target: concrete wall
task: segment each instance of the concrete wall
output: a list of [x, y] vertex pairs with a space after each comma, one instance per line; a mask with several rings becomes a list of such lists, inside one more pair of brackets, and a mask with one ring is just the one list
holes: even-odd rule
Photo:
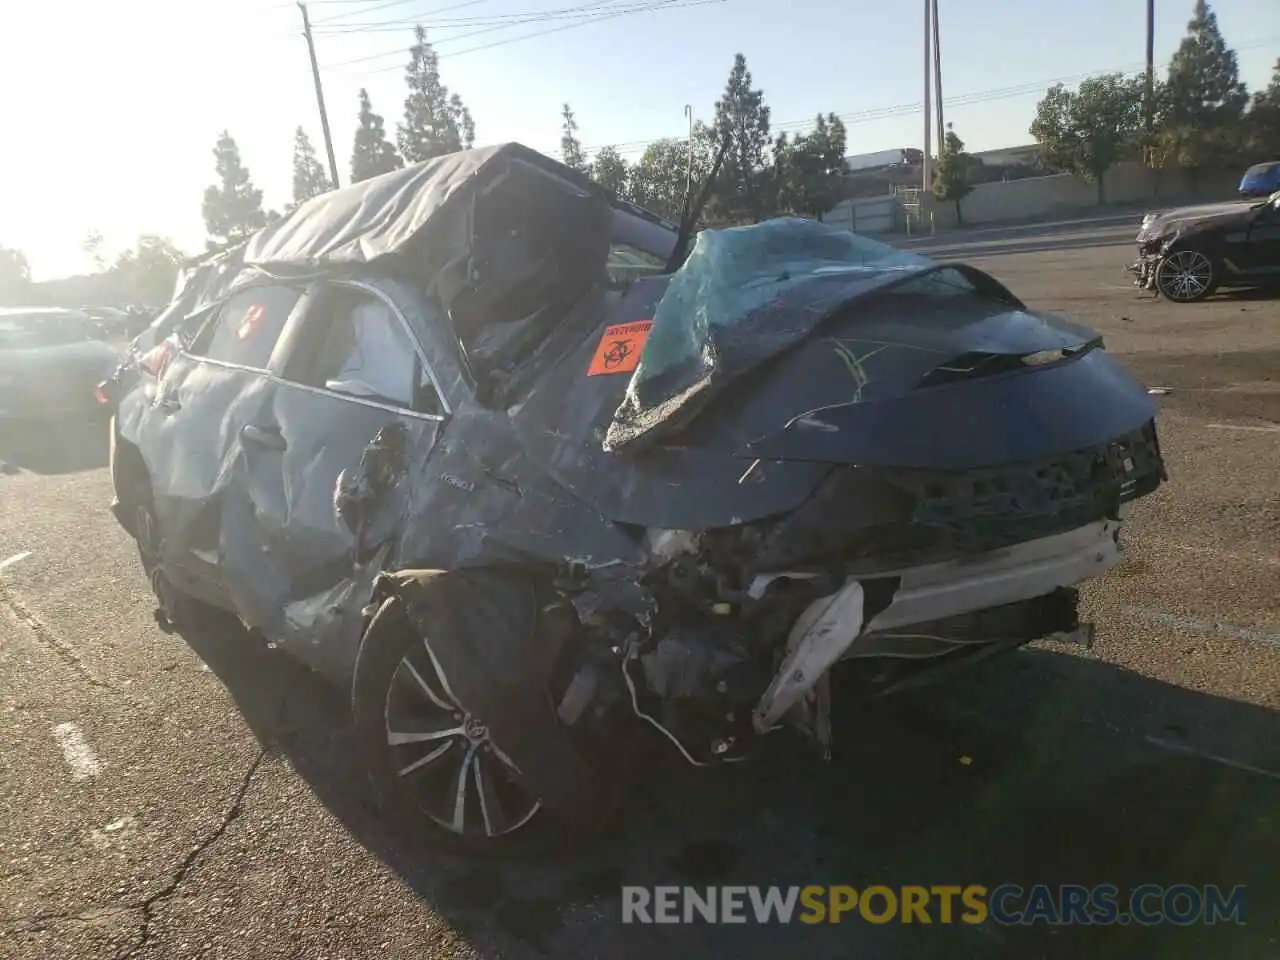
[[[977, 185], [961, 202], [963, 221], [970, 225], [1054, 218], [1098, 207], [1098, 186], [1070, 173]], [[1193, 199], [1209, 201], [1234, 198], [1241, 173], [1237, 171], [1202, 171], [1194, 181], [1182, 170], [1154, 172], [1137, 163], [1127, 162], [1112, 167], [1103, 178], [1106, 204], [1140, 204], [1162, 205]], [[930, 197], [922, 205], [924, 218], [932, 211], [938, 229], [955, 226], [955, 203], [939, 202]]]

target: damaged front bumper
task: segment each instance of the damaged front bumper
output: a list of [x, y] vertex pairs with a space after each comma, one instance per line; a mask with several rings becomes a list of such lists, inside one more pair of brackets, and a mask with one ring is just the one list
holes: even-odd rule
[[820, 734], [823, 723], [812, 712], [823, 709], [826, 689], [816, 689], [832, 665], [841, 660], [884, 658], [921, 662], [970, 652], [997, 644], [1007, 648], [1056, 634], [1076, 642], [1091, 642], [1091, 630], [1074, 619], [1074, 604], [1050, 606], [1049, 619], [1017, 617], [1008, 636], [966, 635], [955, 620], [969, 614], [1057, 596], [1057, 592], [1103, 573], [1122, 561], [1118, 521], [1107, 520], [1062, 534], [1033, 541], [980, 556], [890, 573], [900, 584], [888, 606], [868, 619], [865, 615], [865, 587], [862, 579], [852, 578], [836, 593], [814, 600], [799, 618], [788, 637], [787, 654], [752, 715], [756, 733], [768, 732], [789, 716], [803, 727]]
[[1138, 257], [1126, 267], [1126, 273], [1132, 275], [1135, 286], [1145, 290], [1156, 290], [1156, 276], [1159, 265], [1164, 256], [1162, 246], [1159, 242], [1140, 244]]

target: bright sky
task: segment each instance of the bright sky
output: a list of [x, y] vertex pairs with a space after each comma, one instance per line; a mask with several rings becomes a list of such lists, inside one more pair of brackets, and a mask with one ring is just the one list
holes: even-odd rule
[[[586, 148], [615, 143], [632, 160], [655, 138], [682, 135], [685, 104], [709, 120], [736, 51], [743, 52], [779, 128], [798, 130], [817, 112], [835, 111], [847, 120], [850, 153], [921, 145], [922, 8], [861, 0], [311, 0], [310, 9], [340, 172], [346, 183], [359, 86], [366, 86], [391, 135], [402, 109], [404, 56], [414, 19], [423, 21], [440, 54], [442, 78], [468, 104], [476, 120], [478, 145], [514, 139], [551, 153], [558, 148], [560, 104], [572, 103]], [[85, 270], [82, 239], [96, 227], [114, 249], [131, 244], [141, 232], [164, 234], [192, 253], [203, 249], [201, 190], [214, 180], [212, 148], [219, 130], [230, 129], [269, 207], [289, 200], [293, 130], [303, 124], [324, 156], [299, 9], [283, 0], [51, 0], [7, 0], [0, 28], [0, 80], [8, 135], [0, 140], [0, 243], [25, 250], [37, 280]], [[1088, 0], [1036, 5], [1020, 0], [940, 0], [945, 114], [972, 151], [1026, 143], [1034, 106], [1048, 83], [1103, 71], [1140, 69], [1144, 58], [1145, 0]], [[1212, 6], [1251, 90], [1265, 83], [1280, 51], [1280, 4], [1273, 0], [1217, 0]], [[1157, 60], [1163, 66], [1183, 35], [1193, 0], [1157, 0]]]

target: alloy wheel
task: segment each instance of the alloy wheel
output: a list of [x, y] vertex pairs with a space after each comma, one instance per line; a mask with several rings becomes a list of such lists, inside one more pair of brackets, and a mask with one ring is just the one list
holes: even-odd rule
[[1207, 294], [1213, 279], [1213, 265], [1207, 256], [1197, 250], [1182, 250], [1171, 254], [1160, 263], [1158, 280], [1160, 289], [1169, 299], [1180, 302], [1190, 302], [1201, 298]]
[[467, 710], [454, 694], [427, 639], [413, 645], [397, 665], [387, 690], [385, 703], [386, 741], [393, 771], [418, 809], [438, 826], [461, 837], [495, 838], [511, 834], [528, 824], [542, 805], [525, 790], [518, 767], [491, 738], [484, 722]]

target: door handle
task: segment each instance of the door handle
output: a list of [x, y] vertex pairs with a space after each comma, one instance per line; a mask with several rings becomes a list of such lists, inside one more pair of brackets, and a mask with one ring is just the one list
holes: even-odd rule
[[252, 424], [246, 424], [242, 427], [241, 434], [243, 439], [274, 450], [282, 450], [286, 448], [286, 443], [278, 427], [265, 427]]
[[162, 396], [156, 400], [156, 405], [164, 414], [170, 414], [175, 413], [181, 409], [182, 405], [180, 401], [174, 396]]

